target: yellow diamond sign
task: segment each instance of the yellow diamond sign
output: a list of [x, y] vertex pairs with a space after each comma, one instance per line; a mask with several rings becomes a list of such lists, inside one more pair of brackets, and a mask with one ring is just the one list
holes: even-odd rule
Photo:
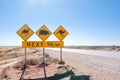
[[25, 41], [26, 41], [32, 36], [34, 32], [30, 29], [28, 25], [26, 25], [26, 24], [21, 27], [23, 28], [20, 28], [17, 32], [18, 35]]
[[36, 31], [37, 36], [44, 41], [52, 34], [48, 28], [44, 25]]
[[54, 32], [54, 34], [61, 42], [68, 34], [68, 33], [63, 26], [59, 26]]

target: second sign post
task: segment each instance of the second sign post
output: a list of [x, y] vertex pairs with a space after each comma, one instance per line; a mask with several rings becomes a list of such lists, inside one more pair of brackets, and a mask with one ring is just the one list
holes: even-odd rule
[[[43, 44], [44, 45], [45, 40], [52, 34], [48, 28], [44, 25], [39, 29], [38, 30], [36, 33], [41, 40], [42, 38], [42, 46]], [[43, 46], [43, 67], [44, 71], [45, 78], [48, 76], [46, 76], [45, 63], [45, 47]]]

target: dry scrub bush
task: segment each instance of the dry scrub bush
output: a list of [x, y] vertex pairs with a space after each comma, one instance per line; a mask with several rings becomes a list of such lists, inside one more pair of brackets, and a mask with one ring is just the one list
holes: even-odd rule
[[59, 64], [60, 61], [58, 60], [60, 59], [54, 58], [53, 61], [53, 63]]
[[[37, 65], [40, 63], [40, 60], [42, 57], [38, 55], [34, 55], [34, 56], [27, 57], [29, 58], [26, 60], [27, 65]], [[16, 64], [15, 64], [14, 68], [17, 69], [22, 70], [24, 68], [25, 60], [23, 60], [21, 61]], [[28, 67], [29, 66], [27, 66], [27, 67]]]
[[23, 61], [19, 61], [21, 62], [16, 63], [13, 68], [20, 70], [23, 70], [25, 62]]
[[[34, 65], [38, 65], [43, 63], [43, 59], [42, 55], [33, 55], [35, 56], [31, 56], [27, 58], [26, 63], [27, 61], [27, 67], [30, 67], [28, 65], [33, 66]], [[45, 63], [49, 65], [49, 64], [54, 63], [58, 64], [59, 62], [59, 60], [55, 58], [50, 57], [48, 54], [45, 54]], [[16, 69], [22, 70], [24, 67], [25, 61], [23, 60], [19, 62], [13, 67]]]
[[43, 57], [36, 55], [34, 56], [32, 56], [27, 59], [27, 64], [30, 65], [35, 65], [40, 64], [40, 59]]
[[4, 80], [8, 80], [9, 79], [8, 72], [10, 69], [10, 67], [6, 67], [6, 69], [5, 67], [1, 73], [0, 78], [0, 80], [6, 79]]
[[48, 54], [45, 54], [45, 62], [48, 64], [54, 63], [58, 64], [59, 63], [59, 59], [50, 57]]
[[5, 56], [5, 53], [1, 52], [0, 55], [1, 58]]

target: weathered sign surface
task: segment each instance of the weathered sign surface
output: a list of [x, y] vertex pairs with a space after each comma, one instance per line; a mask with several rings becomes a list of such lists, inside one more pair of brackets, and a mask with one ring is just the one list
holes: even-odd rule
[[18, 35], [25, 41], [26, 41], [32, 36], [34, 32], [33, 33], [32, 28], [31, 30], [27, 24], [26, 24], [21, 27], [23, 28], [20, 28], [17, 32]]
[[37, 36], [41, 39], [43, 40], [41, 41], [44, 41], [52, 34], [50, 30], [49, 30], [44, 24], [41, 28], [36, 31]]
[[54, 32], [54, 34], [61, 42], [68, 34], [68, 33], [63, 26], [59, 26]]

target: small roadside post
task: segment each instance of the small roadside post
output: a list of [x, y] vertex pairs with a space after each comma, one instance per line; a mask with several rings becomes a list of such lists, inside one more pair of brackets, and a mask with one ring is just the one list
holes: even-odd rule
[[[65, 29], [64, 27], [60, 25], [54, 32], [54, 35], [61, 41], [69, 34]], [[60, 64], [64, 63], [63, 62], [62, 57], [62, 47], [60, 47]]]
[[[17, 33], [25, 42], [32, 36], [34, 32], [31, 30], [27, 24], [23, 25], [17, 32]], [[25, 62], [23, 71], [19, 80], [22, 80], [22, 78], [26, 69], [26, 66], [27, 62], [26, 64], [27, 57], [26, 52], [27, 54], [27, 50], [25, 46]]]

